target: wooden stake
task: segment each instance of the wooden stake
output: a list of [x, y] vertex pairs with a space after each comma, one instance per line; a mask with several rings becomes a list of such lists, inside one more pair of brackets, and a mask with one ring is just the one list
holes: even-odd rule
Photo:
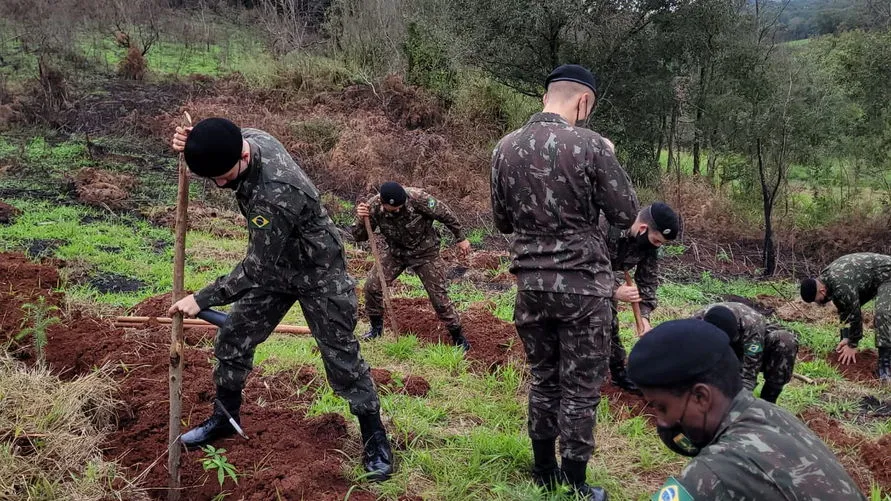
[[[640, 306], [638, 302], [632, 302], [631, 304], [635, 319], [635, 325], [638, 337], [644, 335], [644, 326], [641, 313]], [[633, 286], [634, 284], [628, 271], [625, 271], [625, 277], [626, 285]]]
[[[182, 399], [182, 379], [184, 360], [183, 348], [184, 344], [183, 323], [183, 314], [178, 312], [172, 318], [171, 341], [169, 357], [169, 423], [168, 446], [168, 470], [169, 474], [168, 491], [168, 501], [178, 501], [180, 497], [180, 466], [182, 449], [179, 443], [181, 431]], [[184, 274], [185, 246], [187, 227], [187, 215], [189, 192], [188, 170], [181, 152], [178, 161], [178, 192], [176, 209], [173, 278], [173, 298], [176, 302], [184, 296]], [[185, 113], [188, 126], [192, 125], [191, 117]]]
[[371, 247], [383, 293], [386, 312], [390, 319], [392, 330], [397, 338], [399, 334], [399, 329], [394, 309], [393, 309], [388, 286], [382, 266], [373, 231], [369, 217], [363, 217], [366, 230]]

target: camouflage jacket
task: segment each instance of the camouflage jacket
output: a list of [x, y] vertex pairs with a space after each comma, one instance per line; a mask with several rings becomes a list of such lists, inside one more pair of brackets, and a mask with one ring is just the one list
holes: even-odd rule
[[347, 273], [343, 244], [335, 226], [321, 203], [319, 192], [304, 172], [277, 140], [265, 132], [254, 129], [242, 129], [242, 135], [251, 147], [251, 159], [244, 179], [234, 193], [241, 213], [247, 218], [249, 234], [247, 254], [229, 275], [221, 277], [197, 293], [195, 298], [201, 308], [232, 303], [253, 288], [298, 295], [337, 295], [353, 289], [354, 283]]
[[842, 330], [841, 338], [849, 338], [849, 346], [856, 347], [863, 336], [861, 306], [873, 299], [876, 295], [880, 285], [891, 280], [891, 256], [872, 253], [856, 253], [840, 257], [825, 268], [817, 278], [827, 286], [829, 295], [838, 311], [840, 320], [843, 324], [849, 324], [848, 328]]
[[639, 211], [637, 196], [629, 178], [602, 137], [591, 130], [574, 127], [557, 114], [541, 113], [532, 116], [525, 126], [503, 137], [494, 150], [492, 162], [491, 194], [495, 226], [503, 233], [513, 233], [511, 272], [517, 275], [518, 290], [556, 292], [613, 297], [614, 279], [610, 267], [609, 251], [598, 227], [600, 215], [604, 214], [607, 220], [621, 229], [629, 228]]
[[[421, 189], [406, 187], [408, 198], [401, 211], [391, 213], [383, 210], [379, 194], [374, 196], [367, 202], [370, 207], [370, 222], [373, 230], [377, 229], [384, 238], [391, 254], [398, 257], [421, 257], [438, 255], [440, 247], [440, 235], [433, 224], [435, 220], [443, 223], [452, 233], [456, 241], [460, 242], [466, 238], [461, 224], [449, 207]], [[363, 220], [357, 220], [352, 228], [352, 233], [356, 241], [363, 241], [369, 239]]]
[[755, 398], [744, 389], [733, 399], [730, 410], [721, 423], [713, 440], [683, 470], [677, 478], [671, 477], [659, 492], [651, 498], [656, 501], [667, 500], [727, 500], [738, 501], [793, 500], [826, 501], [865, 501], [865, 497], [831, 451], [807, 426], [780, 407]]
[[630, 234], [630, 229], [623, 230], [609, 223], [605, 216], [601, 215], [599, 225], [601, 234], [605, 237], [610, 256], [610, 261], [615, 277], [614, 289], [625, 283], [624, 272], [634, 268], [634, 280], [641, 297], [640, 307], [642, 316], [648, 318], [653, 310], [658, 306], [657, 291], [659, 285], [658, 270], [658, 248], [641, 250], [637, 244], [635, 236]]
[[764, 316], [753, 309], [741, 303], [735, 302], [723, 302], [709, 305], [693, 314], [694, 318], [702, 319], [710, 308], [717, 306], [724, 306], [733, 312], [738, 322], [738, 334], [731, 339], [731, 345], [741, 363], [741, 375], [744, 387], [751, 392], [757, 384], [757, 377], [762, 365], [764, 344], [768, 323]]

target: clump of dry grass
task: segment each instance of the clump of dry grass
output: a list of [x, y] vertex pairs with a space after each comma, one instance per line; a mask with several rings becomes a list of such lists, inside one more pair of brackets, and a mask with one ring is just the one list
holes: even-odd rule
[[116, 423], [116, 385], [107, 369], [102, 369], [70, 381], [62, 381], [43, 366], [30, 368], [4, 354], [0, 354], [0, 500], [62, 499], [75, 500], [148, 499], [146, 495], [125, 479], [114, 464], [103, 459], [101, 450], [104, 434], [112, 430]]

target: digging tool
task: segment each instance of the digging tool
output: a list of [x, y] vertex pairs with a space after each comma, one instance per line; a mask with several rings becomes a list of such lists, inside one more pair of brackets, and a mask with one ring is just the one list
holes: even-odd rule
[[[631, 305], [635, 319], [635, 325], [638, 337], [644, 335], [644, 326], [641, 312], [639, 303], [635, 302], [632, 302]], [[628, 271], [625, 271], [625, 281], [627, 286], [633, 286], [634, 284]]]
[[[179, 501], [181, 480], [180, 475], [181, 450], [179, 439], [181, 433], [182, 397], [182, 380], [184, 360], [183, 351], [184, 342], [183, 323], [183, 314], [178, 312], [172, 317], [171, 341], [169, 359], [169, 403], [168, 467], [169, 477], [168, 501]], [[178, 192], [176, 209], [173, 278], [173, 299], [178, 302], [184, 295], [184, 276], [185, 244], [187, 228], [187, 214], [189, 195], [189, 187], [188, 172], [183, 153], [179, 153], [178, 162]], [[191, 117], [186, 111], [184, 115], [188, 126], [192, 125]]]
[[393, 309], [388, 287], [374, 235], [369, 216], [364, 218], [364, 223], [371, 247], [383, 293], [385, 308], [389, 317], [391, 322], [391, 326], [395, 336], [398, 337], [399, 330], [394, 308]]
[[[222, 326], [228, 317], [226, 314], [215, 310], [207, 309], [200, 312], [197, 319], [183, 319], [183, 324], [184, 328], [216, 328]], [[149, 322], [155, 322], [161, 324], [171, 324], [173, 319], [165, 317], [155, 317], [135, 316], [133, 317], [121, 316], [115, 318], [114, 326], [119, 327], [137, 327]], [[308, 327], [294, 325], [280, 324], [274, 330], [274, 332], [293, 334], [312, 334]]]
[[230, 414], [223, 404], [219, 399], [214, 399], [215, 402], [226, 416], [230, 424], [235, 429], [238, 434], [246, 440], [249, 440], [249, 437], [245, 434], [243, 430]]

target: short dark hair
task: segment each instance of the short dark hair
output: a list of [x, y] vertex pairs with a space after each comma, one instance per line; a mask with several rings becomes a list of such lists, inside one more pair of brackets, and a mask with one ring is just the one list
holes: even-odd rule
[[742, 390], [743, 386], [740, 371], [741, 367], [739, 360], [733, 350], [728, 347], [714, 366], [705, 372], [686, 381], [669, 385], [664, 387], [644, 387], [649, 389], [664, 390], [676, 396], [680, 396], [690, 391], [693, 386], [700, 383], [715, 387], [726, 397], [732, 399]]

